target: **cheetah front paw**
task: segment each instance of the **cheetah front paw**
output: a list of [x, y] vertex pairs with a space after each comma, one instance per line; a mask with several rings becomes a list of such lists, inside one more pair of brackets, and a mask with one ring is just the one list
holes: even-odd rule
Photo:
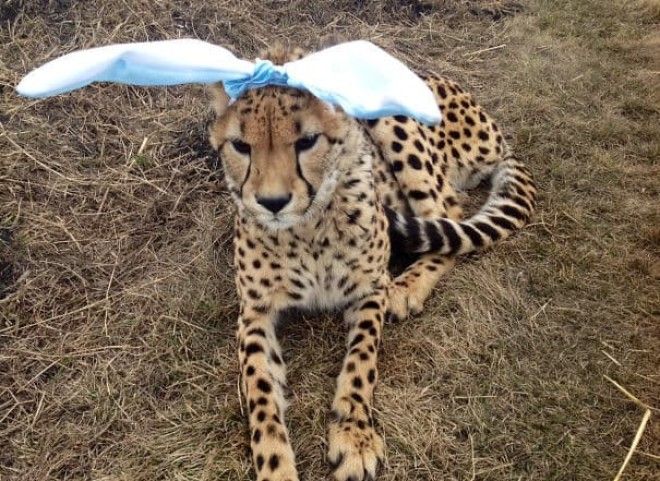
[[328, 459], [334, 470], [334, 478], [338, 481], [371, 481], [375, 479], [377, 469], [384, 457], [384, 444], [382, 439], [371, 425], [363, 421], [356, 421], [352, 419], [334, 422], [329, 426], [328, 447]]
[[422, 312], [423, 308], [424, 298], [415, 294], [408, 286], [404, 286], [396, 283], [390, 290], [389, 295], [389, 307], [390, 319], [394, 321], [404, 320], [411, 315], [416, 315]]

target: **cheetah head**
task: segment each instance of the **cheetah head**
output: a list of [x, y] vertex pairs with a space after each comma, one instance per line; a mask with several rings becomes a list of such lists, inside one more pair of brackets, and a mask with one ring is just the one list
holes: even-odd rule
[[[284, 229], [306, 221], [319, 214], [330, 202], [340, 173], [342, 153], [350, 150], [352, 120], [341, 111], [318, 99], [308, 92], [284, 87], [269, 86], [247, 91], [232, 103], [220, 85], [212, 88], [213, 107], [217, 115], [209, 130], [211, 144], [217, 151], [223, 166], [228, 186], [242, 214], [252, 217], [269, 229]], [[272, 56], [268, 58], [275, 63], [291, 58]]]
[[288, 228], [318, 214], [330, 202], [339, 174], [341, 156], [349, 130], [349, 121], [345, 115], [306, 92], [282, 87], [266, 87], [248, 91], [229, 106], [224, 92], [216, 92], [215, 99], [216, 119], [210, 129], [210, 141], [221, 159], [228, 185], [241, 212], [253, 217], [263, 225], [272, 229]]

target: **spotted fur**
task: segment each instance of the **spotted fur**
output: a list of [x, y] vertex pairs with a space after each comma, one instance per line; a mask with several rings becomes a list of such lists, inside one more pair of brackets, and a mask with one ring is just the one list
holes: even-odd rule
[[[383, 440], [374, 427], [373, 395], [378, 376], [377, 357], [387, 312], [401, 318], [420, 308], [439, 278], [453, 266], [457, 255], [490, 246], [524, 224], [532, 214], [536, 189], [527, 170], [509, 151], [496, 124], [454, 83], [436, 76], [424, 78], [434, 92], [445, 119], [439, 126], [427, 127], [402, 116], [361, 123], [305, 92], [281, 87], [265, 87], [249, 91], [231, 104], [221, 87], [215, 88], [213, 105], [218, 116], [210, 128], [211, 143], [218, 151], [230, 190], [238, 209], [235, 232], [236, 283], [241, 303], [237, 330], [242, 391], [248, 405], [252, 455], [257, 481], [296, 481], [298, 476], [284, 416], [287, 403], [285, 366], [274, 325], [292, 308], [342, 308], [348, 330], [347, 351], [339, 374], [328, 429], [328, 457], [336, 481], [359, 481], [373, 479], [384, 454]], [[456, 190], [473, 187], [483, 179], [490, 179], [493, 187], [486, 203], [476, 215], [463, 221]], [[397, 253], [422, 255], [394, 279], [387, 264]], [[276, 50], [261, 56], [277, 63], [299, 57], [302, 53]]]

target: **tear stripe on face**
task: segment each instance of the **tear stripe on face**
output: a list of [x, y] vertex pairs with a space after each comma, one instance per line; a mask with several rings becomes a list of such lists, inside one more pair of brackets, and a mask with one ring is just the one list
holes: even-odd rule
[[225, 176], [226, 184], [227, 182], [227, 187], [234, 204], [235, 204], [239, 213], [241, 214], [245, 212], [245, 208], [242, 201], [241, 197], [236, 184], [230, 176]]
[[306, 222], [315, 217], [328, 205], [335, 191], [340, 175], [340, 171], [336, 168], [329, 177], [328, 175], [323, 181], [312, 201], [310, 205], [303, 215], [302, 220]]

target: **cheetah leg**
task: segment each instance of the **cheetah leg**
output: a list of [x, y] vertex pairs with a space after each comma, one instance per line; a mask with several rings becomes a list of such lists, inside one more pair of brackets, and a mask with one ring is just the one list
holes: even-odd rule
[[333, 418], [329, 425], [328, 444], [328, 459], [334, 468], [334, 478], [338, 481], [364, 481], [374, 479], [378, 465], [383, 460], [384, 448], [382, 439], [374, 429], [372, 406], [374, 389], [377, 378], [377, 355], [386, 305], [385, 290], [379, 290], [353, 304], [345, 311], [344, 318], [349, 328], [348, 341], [348, 351], [344, 360], [342, 370], [337, 380], [337, 387], [332, 407]]
[[257, 481], [298, 481], [294, 457], [284, 420], [284, 413], [286, 405], [283, 389], [286, 384], [285, 367], [282, 360], [281, 351], [274, 332], [274, 315], [265, 314], [245, 304], [241, 309], [238, 328], [239, 358], [242, 391], [248, 406], [251, 437], [251, 448]]
[[[392, 282], [389, 292], [390, 315], [393, 320], [399, 320], [418, 314], [422, 311], [424, 303], [442, 277], [452, 269], [456, 262], [455, 258], [431, 253], [424, 255], [408, 267], [397, 277]], [[411, 202], [412, 209], [417, 215], [427, 218], [447, 217], [458, 222], [462, 217], [462, 208], [457, 204], [452, 202], [444, 208], [437, 207], [429, 212], [424, 210], [420, 204]]]
[[428, 254], [423, 256], [407, 268], [396, 278], [392, 282], [389, 293], [389, 309], [393, 320], [401, 320], [421, 312], [425, 301], [431, 294], [433, 289], [442, 277], [453, 268], [456, 262], [456, 258], [432, 254]]

